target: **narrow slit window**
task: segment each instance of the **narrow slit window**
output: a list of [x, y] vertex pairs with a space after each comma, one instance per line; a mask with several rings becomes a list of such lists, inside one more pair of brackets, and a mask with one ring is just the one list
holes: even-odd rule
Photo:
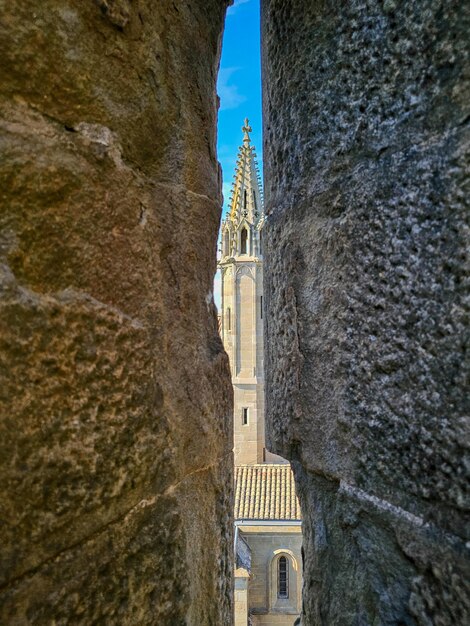
[[288, 562], [286, 556], [281, 556], [278, 561], [278, 599], [286, 599], [289, 597], [288, 590]]
[[263, 247], [262, 236], [262, 232], [260, 229], [259, 234], [259, 254], [262, 255], [263, 253]]
[[[247, 210], [247, 192], [245, 188], [244, 193], [244, 211], [246, 214]], [[246, 215], [245, 216], [246, 218]]]
[[242, 410], [242, 425], [248, 425], [248, 409], [247, 407], [243, 407]]
[[226, 316], [227, 326], [227, 330], [230, 331], [231, 329], [231, 310], [229, 306], [227, 309]]
[[261, 294], [260, 299], [260, 318], [263, 319], [263, 297]]
[[247, 252], [247, 243], [248, 233], [246, 228], [243, 228], [241, 232], [241, 254], [246, 254]]

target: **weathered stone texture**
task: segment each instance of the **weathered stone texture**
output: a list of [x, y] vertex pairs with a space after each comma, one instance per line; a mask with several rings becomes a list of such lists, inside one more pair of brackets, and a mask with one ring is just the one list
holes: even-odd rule
[[216, 99], [215, 85], [226, 0], [193, 0], [183, 3], [143, 0], [22, 0], [13, 3], [0, 0], [1, 154], [0, 273], [0, 623], [10, 625], [42, 624], [203, 625], [231, 624], [231, 392], [228, 362], [218, 336], [212, 289], [222, 189], [215, 154]]
[[464, 551], [466, 513], [469, 507], [468, 476], [464, 462], [468, 448], [468, 361], [465, 352], [468, 228], [468, 207], [465, 203], [464, 182], [468, 174], [468, 127], [470, 95], [465, 76], [468, 63], [469, 4], [459, 0], [391, 1], [263, 0], [264, 146], [266, 208], [268, 215], [266, 258], [266, 317], [267, 429], [271, 450], [293, 460], [303, 512], [305, 533], [304, 624], [462, 624], [469, 621], [468, 558]]

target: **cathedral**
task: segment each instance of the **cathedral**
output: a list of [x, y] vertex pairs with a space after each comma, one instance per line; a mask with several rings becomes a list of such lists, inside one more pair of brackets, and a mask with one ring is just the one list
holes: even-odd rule
[[290, 465], [282, 458], [269, 452], [265, 446], [263, 318], [263, 229], [264, 225], [263, 200], [255, 150], [250, 138], [251, 129], [246, 118], [243, 128], [243, 143], [239, 150], [230, 203], [230, 211], [222, 224], [221, 235], [222, 246], [219, 266], [221, 273], [221, 296], [220, 329], [225, 349], [229, 355], [234, 393], [235, 527], [235, 626], [292, 626], [300, 614], [302, 577], [301, 568], [301, 516]]

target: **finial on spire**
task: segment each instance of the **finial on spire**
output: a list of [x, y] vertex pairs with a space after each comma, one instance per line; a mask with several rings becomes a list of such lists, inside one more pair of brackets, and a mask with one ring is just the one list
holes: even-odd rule
[[253, 131], [252, 130], [251, 126], [249, 126], [249, 122], [248, 118], [245, 118], [244, 122], [244, 126], [242, 127], [242, 131], [244, 134], [243, 141], [246, 142], [250, 142], [250, 138], [249, 133]]

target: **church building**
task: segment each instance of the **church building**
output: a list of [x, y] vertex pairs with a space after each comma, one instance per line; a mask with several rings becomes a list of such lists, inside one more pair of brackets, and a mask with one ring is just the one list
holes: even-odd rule
[[230, 210], [222, 225], [221, 235], [222, 247], [219, 265], [221, 272], [221, 299], [220, 326], [223, 343], [230, 360], [234, 395], [235, 522], [235, 626], [292, 626], [300, 614], [302, 577], [301, 572], [301, 516], [290, 465], [282, 458], [269, 452], [265, 446], [263, 320], [263, 231], [264, 225], [263, 200], [255, 150], [250, 139], [251, 130], [247, 118], [243, 127], [243, 143], [239, 150], [230, 203]]

